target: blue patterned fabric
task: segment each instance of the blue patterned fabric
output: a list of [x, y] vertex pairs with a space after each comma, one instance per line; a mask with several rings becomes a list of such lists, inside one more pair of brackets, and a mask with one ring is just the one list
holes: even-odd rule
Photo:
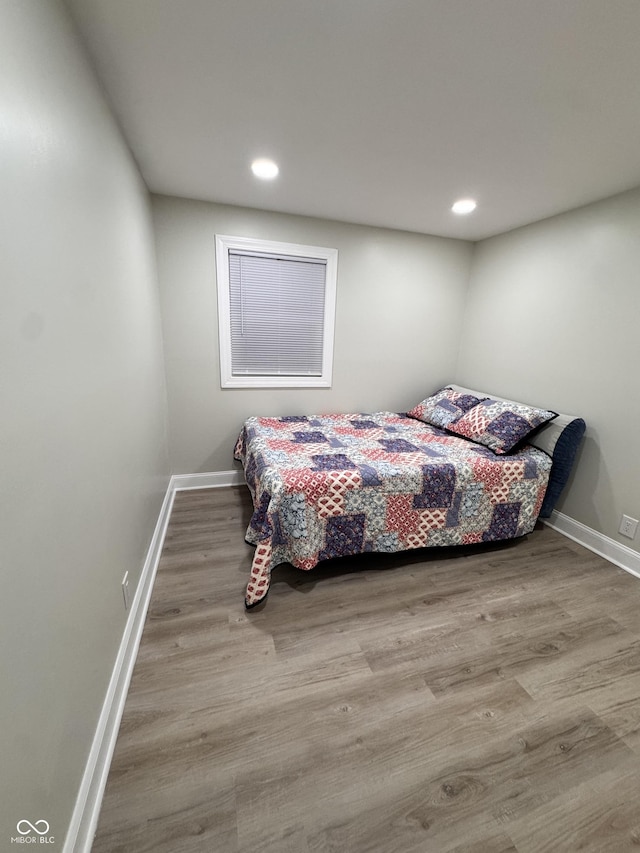
[[533, 529], [542, 505], [551, 466], [550, 456], [531, 446], [507, 456], [497, 456], [489, 449], [409, 417], [384, 412], [368, 415], [331, 415], [308, 419], [314, 430], [301, 430], [299, 418], [249, 418], [235, 447], [235, 457], [242, 461], [255, 510], [245, 538], [257, 546], [246, 596], [247, 606], [253, 606], [267, 595], [272, 567], [285, 561], [308, 571], [320, 561], [349, 554], [374, 551], [395, 551], [428, 546], [460, 545], [522, 536]]
[[411, 410], [408, 415], [444, 430], [467, 411], [477, 405], [483, 398], [457, 392], [447, 386], [424, 400]]
[[497, 454], [508, 454], [535, 429], [557, 417], [557, 413], [528, 406], [524, 404], [514, 403], [487, 398], [469, 410], [447, 427], [448, 431], [483, 445]]

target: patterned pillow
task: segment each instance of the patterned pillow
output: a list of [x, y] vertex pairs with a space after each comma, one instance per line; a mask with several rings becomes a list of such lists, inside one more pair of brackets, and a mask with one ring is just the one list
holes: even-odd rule
[[449, 387], [445, 387], [420, 403], [407, 413], [410, 416], [442, 429], [446, 429], [453, 422], [470, 409], [486, 398], [479, 398], [469, 394], [465, 394], [455, 391]]
[[508, 454], [535, 429], [557, 417], [557, 413], [517, 403], [498, 401], [490, 398], [486, 398], [448, 427], [448, 431], [488, 447], [497, 454]]

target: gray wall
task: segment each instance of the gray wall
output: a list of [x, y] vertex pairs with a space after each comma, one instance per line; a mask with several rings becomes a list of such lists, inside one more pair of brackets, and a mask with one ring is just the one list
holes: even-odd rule
[[0, 0], [0, 294], [0, 399], [3, 405], [0, 420], [0, 568], [2, 579], [0, 710], [1, 750], [0, 849], [8, 851], [18, 820], [48, 820], [57, 848], [61, 848], [125, 624], [120, 580], [128, 569], [135, 587], [169, 479], [165, 431], [165, 392], [153, 238], [146, 190], [87, 66], [63, 8], [54, 0]]
[[[244, 420], [254, 414], [308, 414], [332, 411], [406, 410], [453, 376], [472, 251], [472, 245], [461, 241], [165, 197], [153, 197], [169, 403], [171, 465], [174, 473], [231, 470], [233, 445]], [[339, 253], [333, 387], [329, 389], [288, 389], [254, 390], [220, 388], [214, 238], [216, 233], [338, 248]]]
[[456, 373], [459, 383], [585, 417], [589, 429], [571, 485], [561, 499], [558, 509], [588, 526], [637, 550], [639, 545], [617, 533], [622, 512], [640, 519], [640, 454], [637, 447], [640, 401], [637, 370], [640, 363], [640, 190], [635, 190], [477, 244]]

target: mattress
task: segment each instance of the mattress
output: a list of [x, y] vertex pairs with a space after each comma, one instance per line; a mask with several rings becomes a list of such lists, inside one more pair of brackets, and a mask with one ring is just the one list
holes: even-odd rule
[[255, 508], [245, 538], [256, 547], [245, 599], [247, 609], [261, 603], [268, 593], [272, 568], [284, 562], [308, 571], [324, 560], [365, 552], [394, 552], [423, 547], [462, 545], [516, 538], [532, 532], [542, 505], [552, 463], [548, 454], [530, 445], [506, 456], [498, 456], [488, 449], [402, 414], [382, 412], [272, 418], [254, 417], [246, 421], [235, 446], [234, 457], [242, 462]]

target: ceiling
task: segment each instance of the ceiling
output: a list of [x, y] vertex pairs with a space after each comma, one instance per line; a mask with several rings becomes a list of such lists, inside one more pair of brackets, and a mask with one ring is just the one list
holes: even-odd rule
[[[117, 117], [147, 183], [153, 192], [460, 238], [478, 240], [640, 185], [640, 0], [67, 0]], [[272, 182], [259, 182], [249, 171], [250, 162], [261, 155], [277, 160], [281, 174]], [[449, 209], [456, 198], [476, 197], [479, 208], [468, 217], [456, 217]]]

